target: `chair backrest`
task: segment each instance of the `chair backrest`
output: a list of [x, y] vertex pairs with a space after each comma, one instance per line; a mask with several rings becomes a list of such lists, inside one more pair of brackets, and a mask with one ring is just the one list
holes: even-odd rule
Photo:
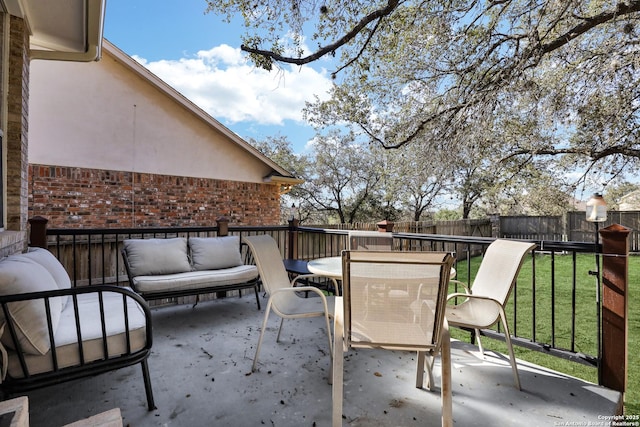
[[275, 290], [289, 286], [289, 279], [288, 274], [285, 268], [281, 254], [276, 242], [270, 235], [256, 235], [254, 236], [247, 236], [243, 237], [243, 241], [250, 249], [259, 272], [262, 283], [268, 293], [272, 294]]
[[490, 297], [504, 305], [509, 297], [512, 287], [516, 280], [526, 255], [531, 250], [536, 247], [536, 243], [499, 239], [491, 243], [488, 247], [484, 255], [480, 266], [471, 286], [471, 292], [475, 295]]
[[[378, 347], [407, 350], [424, 350], [437, 348], [440, 343], [442, 325], [444, 318], [447, 291], [450, 273], [454, 260], [447, 252], [343, 251], [343, 277], [344, 331], [345, 343], [352, 347]], [[399, 285], [406, 286], [411, 292], [399, 295], [393, 292]]]
[[388, 251], [392, 250], [393, 242], [393, 237], [392, 233], [372, 231], [349, 231], [348, 236], [348, 250], [375, 251]]

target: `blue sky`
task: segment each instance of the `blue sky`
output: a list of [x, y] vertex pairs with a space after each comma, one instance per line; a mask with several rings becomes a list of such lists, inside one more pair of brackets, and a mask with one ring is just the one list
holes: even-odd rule
[[279, 71], [268, 72], [254, 68], [240, 48], [243, 25], [239, 19], [229, 24], [213, 14], [205, 14], [206, 4], [205, 0], [108, 0], [106, 9], [104, 37], [139, 62], [243, 138], [261, 140], [269, 136], [285, 135], [291, 142], [297, 152], [302, 152], [314, 135], [314, 130], [303, 122], [301, 111], [305, 101], [312, 101], [314, 93], [324, 98], [331, 84], [330, 76], [322, 62], [307, 67], [285, 66]]

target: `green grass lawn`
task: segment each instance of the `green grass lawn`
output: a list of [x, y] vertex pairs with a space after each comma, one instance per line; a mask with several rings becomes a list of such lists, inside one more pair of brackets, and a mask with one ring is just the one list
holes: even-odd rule
[[[535, 342], [554, 344], [555, 348], [572, 349], [571, 335], [572, 311], [573, 255], [557, 255], [537, 254], [535, 260], [535, 298], [532, 288], [532, 260], [529, 256], [523, 265], [507, 310], [508, 321], [512, 334], [531, 339], [533, 335], [533, 311], [535, 307]], [[597, 356], [596, 283], [595, 277], [588, 274], [589, 270], [595, 270], [595, 255], [577, 254], [575, 266], [576, 285], [575, 290], [576, 307], [575, 320], [575, 342], [572, 350], [594, 356]], [[628, 372], [627, 389], [625, 396], [625, 413], [630, 414], [640, 414], [640, 362], [637, 349], [640, 349], [640, 257], [631, 256], [629, 260], [629, 301]], [[515, 346], [516, 357], [554, 370], [597, 383], [597, 372], [595, 368], [535, 351]], [[508, 352], [505, 343], [485, 337], [482, 344], [485, 348], [504, 353]], [[466, 283], [466, 261], [457, 264], [458, 279]], [[454, 329], [451, 334], [455, 338], [468, 341], [470, 336], [467, 332]], [[481, 258], [477, 257], [471, 260], [472, 272], [477, 270]], [[513, 307], [514, 297], [517, 301], [517, 320], [514, 324]], [[552, 264], [555, 264], [555, 285], [552, 292]], [[452, 284], [450, 292], [455, 291]]]

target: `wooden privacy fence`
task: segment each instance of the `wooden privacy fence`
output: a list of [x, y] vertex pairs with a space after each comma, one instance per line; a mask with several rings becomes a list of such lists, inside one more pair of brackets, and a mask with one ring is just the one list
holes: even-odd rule
[[[586, 221], [585, 211], [571, 211], [562, 216], [498, 216], [491, 218], [467, 220], [437, 221], [410, 221], [394, 223], [393, 231], [397, 233], [410, 233], [455, 236], [488, 237], [498, 237], [529, 240], [550, 241], [595, 242], [596, 225]], [[632, 230], [629, 236], [630, 252], [640, 252], [640, 211], [609, 211], [606, 222], [598, 224], [598, 228], [604, 228], [613, 224], [620, 224]], [[377, 230], [376, 222], [366, 223], [310, 225], [310, 227], [339, 230]]]
[[607, 216], [607, 222], [596, 224], [586, 221], [585, 211], [572, 211], [563, 216], [500, 216], [499, 221], [499, 236], [508, 238], [542, 240], [586, 242], [595, 242], [596, 227], [603, 228], [613, 224], [620, 224], [632, 230], [629, 237], [630, 252], [640, 252], [640, 211], [608, 211]]
[[[393, 232], [402, 233], [429, 234], [457, 236], [492, 237], [492, 224], [488, 217], [483, 219], [452, 220], [448, 221], [411, 221], [395, 222], [393, 226]], [[358, 222], [350, 224], [342, 224], [304, 225], [310, 227], [340, 230], [365, 230], [374, 231], [378, 229], [377, 224], [372, 222], [370, 223]]]

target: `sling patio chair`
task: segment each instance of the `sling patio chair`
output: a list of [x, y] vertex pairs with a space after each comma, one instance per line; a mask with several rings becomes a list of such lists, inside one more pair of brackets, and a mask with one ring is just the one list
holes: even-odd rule
[[[297, 281], [313, 277], [322, 277], [314, 274], [296, 276], [290, 283], [280, 251], [275, 240], [269, 235], [257, 235], [253, 236], [246, 236], [242, 239], [248, 246], [258, 269], [261, 281], [269, 297], [252, 367], [252, 371], [256, 370], [260, 350], [270, 312], [273, 310], [281, 319], [276, 341], [279, 342], [283, 324], [285, 319], [316, 317], [324, 316], [331, 358], [333, 354], [330, 322], [334, 309], [334, 297], [324, 295], [322, 291], [313, 286], [295, 286]], [[295, 292], [314, 292], [320, 297], [314, 298], [301, 298]]]
[[[426, 363], [425, 355], [435, 356], [439, 352], [442, 356], [442, 426], [452, 426], [450, 338], [445, 316], [446, 297], [450, 273], [454, 261], [450, 253], [437, 252], [343, 251], [343, 297], [336, 297], [336, 311], [334, 321], [334, 362], [332, 375], [333, 427], [342, 426], [344, 353], [350, 348], [370, 348], [394, 350], [417, 351], [418, 361], [415, 387], [422, 388], [424, 381], [424, 370], [428, 370], [430, 390], [433, 384], [432, 363]], [[420, 315], [416, 316], [405, 300], [389, 297], [388, 291], [400, 284], [415, 289], [415, 293], [420, 301]]]
[[499, 239], [493, 242], [488, 246], [471, 287], [464, 283], [457, 280], [451, 282], [460, 284], [465, 288], [465, 293], [454, 293], [447, 296], [448, 301], [463, 296], [464, 301], [455, 305], [448, 305], [446, 309], [446, 316], [450, 326], [475, 329], [475, 334], [481, 354], [484, 354], [479, 329], [492, 327], [499, 319], [503, 327], [516, 386], [520, 391], [521, 387], [504, 307], [507, 302], [527, 253], [536, 247], [536, 243]]

